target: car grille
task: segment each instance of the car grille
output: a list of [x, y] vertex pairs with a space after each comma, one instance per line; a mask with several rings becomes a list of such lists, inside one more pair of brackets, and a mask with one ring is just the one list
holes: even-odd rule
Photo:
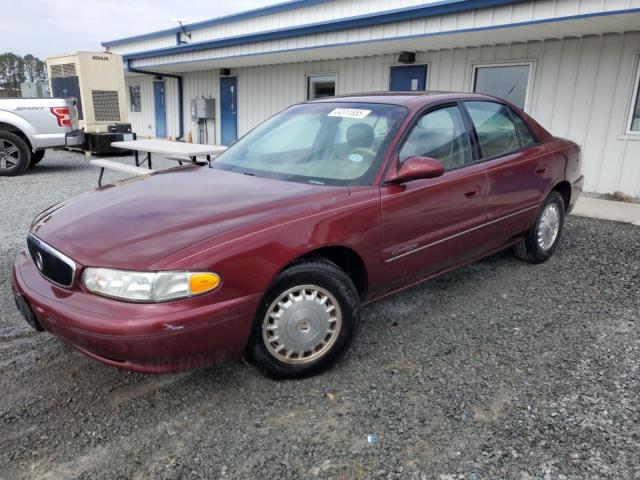
[[75, 272], [75, 264], [72, 260], [48, 245], [32, 234], [27, 237], [27, 244], [30, 255], [35, 264], [42, 275], [49, 280], [61, 286], [70, 287], [73, 283]]

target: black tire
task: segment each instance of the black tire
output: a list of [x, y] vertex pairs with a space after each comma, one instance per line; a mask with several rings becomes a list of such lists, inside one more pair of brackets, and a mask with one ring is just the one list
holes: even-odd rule
[[0, 131], [0, 176], [15, 176], [20, 175], [26, 171], [30, 164], [31, 153], [28, 145], [22, 138], [15, 134], [7, 131]]
[[46, 151], [44, 150], [37, 150], [31, 154], [30, 167], [32, 167], [36, 165], [42, 160], [44, 156]]
[[[523, 241], [514, 246], [513, 250], [516, 257], [528, 263], [537, 264], [547, 261], [553, 254], [558, 245], [562, 235], [564, 223], [565, 211], [565, 206], [563, 197], [556, 191], [552, 191], [547, 198], [540, 209], [533, 225], [527, 233]], [[541, 231], [541, 221], [544, 214], [550, 206], [556, 206], [559, 217], [559, 223], [556, 236], [551, 245], [546, 248], [542, 247], [539, 240], [539, 235]]]
[[[329, 368], [341, 358], [349, 349], [357, 332], [359, 321], [359, 296], [351, 279], [336, 265], [320, 257], [309, 257], [294, 264], [278, 275], [261, 302], [254, 319], [248, 344], [244, 358], [262, 374], [273, 379], [290, 379], [306, 377], [317, 374]], [[308, 363], [300, 364], [285, 363], [279, 359], [269, 349], [263, 335], [263, 324], [268, 312], [280, 297], [287, 292], [301, 286], [316, 286], [330, 293], [337, 302], [341, 313], [341, 325], [337, 334], [329, 341], [330, 345], [323, 353], [318, 353], [319, 357], [315, 359], [299, 358]]]

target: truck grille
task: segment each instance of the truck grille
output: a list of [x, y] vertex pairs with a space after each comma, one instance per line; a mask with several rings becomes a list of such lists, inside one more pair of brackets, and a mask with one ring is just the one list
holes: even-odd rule
[[95, 121], [100, 122], [119, 121], [121, 120], [119, 98], [118, 91], [114, 90], [91, 90], [94, 112]]
[[52, 282], [64, 287], [70, 287], [73, 283], [75, 272], [75, 262], [39, 239], [32, 234], [28, 234], [27, 243], [28, 249], [31, 257], [41, 274]]

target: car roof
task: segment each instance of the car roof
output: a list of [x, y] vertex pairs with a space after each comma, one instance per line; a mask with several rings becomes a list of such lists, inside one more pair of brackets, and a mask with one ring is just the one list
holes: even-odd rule
[[337, 102], [362, 103], [374, 103], [400, 105], [411, 107], [418, 105], [424, 105], [441, 101], [462, 99], [467, 100], [494, 100], [503, 101], [489, 95], [464, 92], [438, 91], [428, 91], [418, 92], [412, 91], [410, 92], [374, 92], [344, 95], [311, 100], [305, 103], [333, 103]]

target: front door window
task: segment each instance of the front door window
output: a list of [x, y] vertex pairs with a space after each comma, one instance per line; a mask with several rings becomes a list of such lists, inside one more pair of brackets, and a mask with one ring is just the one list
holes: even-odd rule
[[471, 146], [469, 140], [460, 111], [456, 104], [427, 113], [418, 121], [408, 137], [400, 152], [399, 159], [400, 163], [413, 156], [421, 156], [430, 157], [440, 161], [444, 166], [446, 170], [451, 170], [472, 162]]

